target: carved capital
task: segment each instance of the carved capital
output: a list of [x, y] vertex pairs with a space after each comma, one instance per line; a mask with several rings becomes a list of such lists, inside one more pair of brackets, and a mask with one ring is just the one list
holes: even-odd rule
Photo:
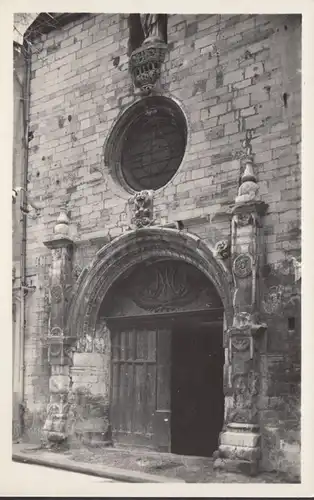
[[[237, 217], [237, 222], [241, 225], [245, 225], [254, 222], [254, 214], [261, 216], [265, 215], [268, 207], [268, 204], [263, 201], [259, 200], [251, 200], [250, 202], [244, 203], [237, 203], [233, 206], [232, 210], [232, 214]], [[243, 220], [243, 224], [241, 223]]]

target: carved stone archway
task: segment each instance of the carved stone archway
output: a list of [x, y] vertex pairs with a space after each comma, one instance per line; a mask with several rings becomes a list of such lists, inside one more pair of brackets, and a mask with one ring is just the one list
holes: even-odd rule
[[66, 329], [66, 334], [71, 337], [94, 336], [99, 310], [106, 294], [114, 282], [129, 269], [140, 262], [157, 257], [161, 257], [185, 261], [195, 266], [214, 284], [223, 304], [225, 313], [226, 329], [232, 325], [233, 315], [232, 297], [233, 289], [232, 276], [223, 263], [215, 258], [213, 250], [197, 236], [174, 229], [166, 228], [155, 228], [151, 227], [130, 232], [116, 239], [102, 248], [97, 254], [90, 266], [84, 270], [77, 284], [77, 290], [70, 305]]

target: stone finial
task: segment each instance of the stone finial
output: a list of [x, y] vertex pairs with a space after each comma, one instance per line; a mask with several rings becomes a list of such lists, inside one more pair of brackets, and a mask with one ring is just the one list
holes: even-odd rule
[[153, 221], [153, 190], [143, 190], [138, 193], [133, 197], [134, 207], [134, 222], [137, 228], [140, 228], [152, 225]]
[[241, 183], [238, 191], [238, 195], [235, 200], [237, 204], [240, 204], [252, 201], [257, 200], [258, 186], [256, 177], [254, 173], [253, 165], [252, 144], [251, 146], [252, 134], [249, 130], [246, 132], [246, 136], [242, 144], [244, 151], [243, 157], [243, 161], [245, 165], [244, 171], [241, 177]]
[[60, 235], [67, 236], [69, 233], [69, 221], [68, 212], [65, 206], [60, 209], [60, 213], [57, 219], [57, 221], [54, 230], [55, 235]]

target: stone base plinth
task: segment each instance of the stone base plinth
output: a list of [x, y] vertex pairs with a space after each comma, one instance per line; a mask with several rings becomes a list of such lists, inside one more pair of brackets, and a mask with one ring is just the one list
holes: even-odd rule
[[222, 469], [228, 472], [237, 472], [252, 475], [256, 475], [258, 471], [258, 463], [260, 459], [261, 452], [260, 445], [260, 440], [261, 436], [258, 432], [258, 426], [250, 424], [228, 424], [226, 431], [222, 432], [220, 438], [220, 445], [215, 457], [214, 468], [218, 469]]
[[49, 431], [47, 432], [46, 433], [46, 437], [49, 442], [54, 443], [62, 443], [66, 440], [67, 436], [66, 434], [62, 432], [53, 431]]
[[214, 463], [214, 469], [221, 469], [227, 472], [236, 473], [240, 473], [251, 476], [256, 476], [258, 472], [258, 462], [253, 462], [242, 460], [237, 459], [217, 458]]
[[107, 436], [111, 434], [107, 432], [105, 433], [97, 431], [82, 431], [76, 430], [75, 435], [76, 439], [82, 444], [89, 447], [103, 447], [112, 446], [113, 443], [111, 438]]

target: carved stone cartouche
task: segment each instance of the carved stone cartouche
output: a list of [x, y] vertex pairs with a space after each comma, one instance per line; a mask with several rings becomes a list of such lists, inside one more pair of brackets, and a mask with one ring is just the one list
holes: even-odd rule
[[149, 190], [143, 190], [138, 193], [133, 197], [134, 207], [134, 223], [137, 228], [147, 227], [153, 224], [153, 191]]

